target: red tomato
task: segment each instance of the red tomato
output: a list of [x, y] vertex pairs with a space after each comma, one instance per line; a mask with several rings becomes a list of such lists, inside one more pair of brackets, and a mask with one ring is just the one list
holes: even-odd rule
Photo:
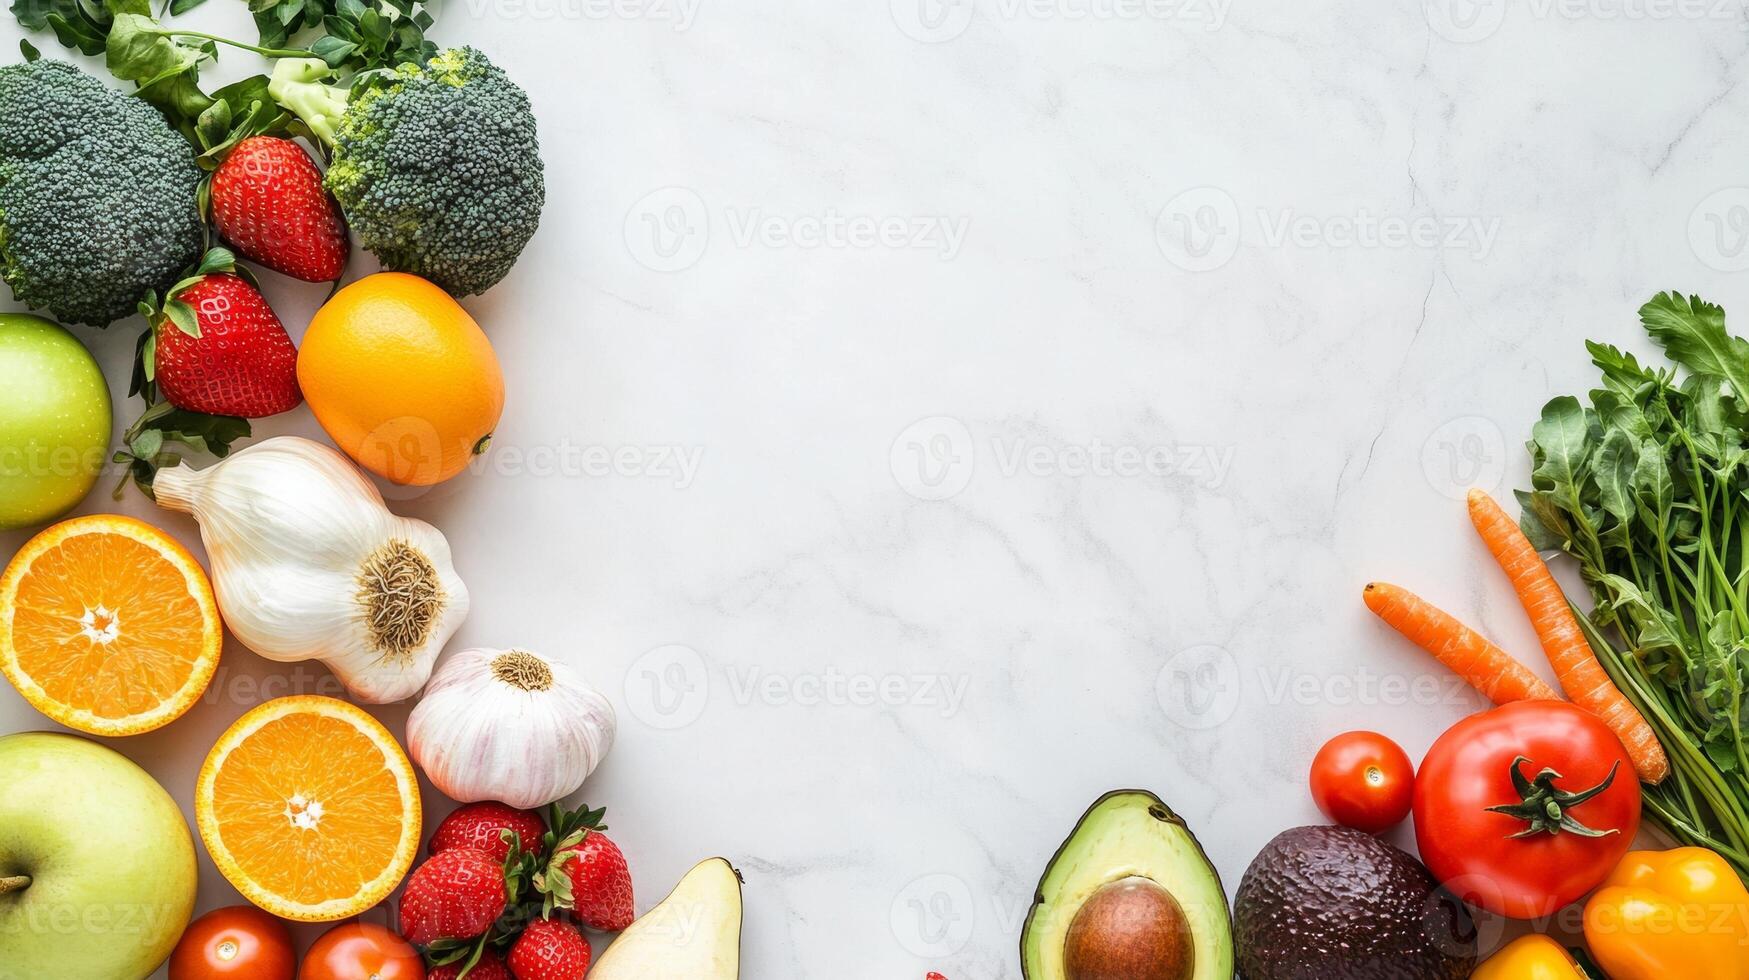
[[1355, 731], [1339, 735], [1327, 742], [1316, 755], [1310, 770], [1310, 788], [1318, 808], [1335, 823], [1376, 835], [1400, 823], [1410, 812], [1415, 777], [1413, 765], [1404, 750], [1384, 735], [1367, 731]]
[[285, 922], [253, 906], [244, 905], [218, 909], [201, 916], [187, 927], [169, 961], [168, 980], [294, 980], [296, 959], [292, 936]]
[[426, 974], [422, 959], [415, 949], [394, 932], [380, 926], [366, 923], [348, 923], [329, 930], [313, 944], [306, 956], [297, 980], [425, 980]]
[[[1448, 730], [1431, 748], [1417, 776], [1413, 812], [1421, 859], [1446, 888], [1470, 904], [1513, 918], [1543, 917], [1576, 900], [1603, 881], [1630, 848], [1641, 819], [1641, 795], [1632, 762], [1615, 734], [1592, 714], [1567, 702], [1524, 700], [1469, 717]], [[1554, 829], [1552, 813], [1567, 823]]]

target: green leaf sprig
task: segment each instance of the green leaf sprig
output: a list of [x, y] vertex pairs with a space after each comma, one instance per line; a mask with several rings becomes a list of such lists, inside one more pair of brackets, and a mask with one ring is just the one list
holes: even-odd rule
[[1715, 849], [1749, 879], [1749, 557], [1749, 342], [1727, 332], [1724, 310], [1697, 297], [1662, 292], [1640, 309], [1641, 324], [1675, 367], [1654, 366], [1608, 344], [1586, 344], [1602, 383], [1585, 398], [1561, 396], [1547, 403], [1528, 443], [1533, 465], [1531, 490], [1519, 492], [1524, 530], [1539, 549], [1560, 549], [1575, 557], [1595, 607], [1575, 614], [1609, 676], [1653, 726], [1674, 767], [1665, 783], [1641, 788], [1648, 814], [1679, 842]]

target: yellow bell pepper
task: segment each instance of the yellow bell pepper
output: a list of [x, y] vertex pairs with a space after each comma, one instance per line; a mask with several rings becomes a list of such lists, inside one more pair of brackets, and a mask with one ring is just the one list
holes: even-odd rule
[[1585, 906], [1584, 930], [1591, 955], [1612, 980], [1749, 980], [1749, 892], [1732, 868], [1718, 855], [1708, 849], [1691, 847], [1661, 852], [1630, 852]]
[[1471, 975], [1471, 980], [1584, 980], [1585, 975], [1575, 960], [1561, 944], [1545, 935], [1527, 935], [1509, 944], [1477, 968]]

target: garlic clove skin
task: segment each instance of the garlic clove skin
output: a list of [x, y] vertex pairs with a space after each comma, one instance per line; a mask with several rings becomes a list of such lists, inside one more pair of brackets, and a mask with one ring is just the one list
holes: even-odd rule
[[465, 619], [470, 604], [468, 590], [455, 571], [447, 539], [432, 525], [389, 513], [377, 488], [336, 450], [307, 439], [277, 436], [246, 448], [200, 472], [183, 464], [159, 471], [153, 483], [159, 505], [195, 516], [210, 560], [215, 592], [225, 624], [243, 645], [267, 659], [283, 662], [323, 661], [359, 701], [382, 704], [412, 698], [424, 686], [443, 647]]
[[469, 649], [452, 654], [438, 669], [409, 719], [407, 732], [409, 752], [440, 792], [461, 803], [496, 800], [521, 809], [536, 809], [575, 793], [612, 748], [618, 724], [612, 704], [570, 667], [525, 650]]

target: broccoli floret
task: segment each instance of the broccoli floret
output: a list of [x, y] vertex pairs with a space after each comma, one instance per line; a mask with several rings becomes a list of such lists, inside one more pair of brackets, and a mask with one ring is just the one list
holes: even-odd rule
[[389, 269], [417, 274], [459, 297], [482, 292], [503, 279], [537, 229], [546, 193], [533, 113], [526, 93], [479, 51], [467, 47], [443, 51], [425, 63], [363, 76], [348, 92], [321, 83], [330, 74], [320, 62], [294, 60], [278, 63], [269, 92], [333, 150], [325, 184], [340, 204], [357, 239]]
[[19, 302], [67, 321], [102, 326], [134, 312], [144, 293], [172, 284], [179, 272], [199, 258], [204, 238], [196, 197], [201, 175], [190, 146], [146, 101], [114, 91], [69, 63], [41, 60], [0, 68], [0, 273]]

